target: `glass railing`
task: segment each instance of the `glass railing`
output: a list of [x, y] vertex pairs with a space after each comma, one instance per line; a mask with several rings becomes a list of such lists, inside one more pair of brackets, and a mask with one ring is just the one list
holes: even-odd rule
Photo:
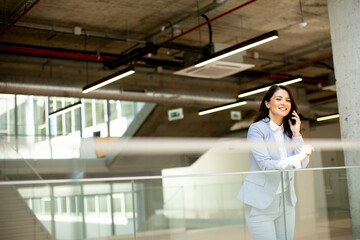
[[[18, 216], [26, 210], [32, 213], [41, 224], [37, 227], [40, 231], [30, 234], [44, 234], [58, 240], [99, 239], [183, 239], [187, 240], [202, 239], [251, 239], [251, 222], [260, 222], [264, 214], [263, 209], [269, 210], [268, 206], [276, 205], [275, 215], [282, 211], [286, 213], [284, 219], [280, 219], [278, 233], [288, 235], [288, 239], [357, 239], [359, 222], [357, 213], [360, 200], [358, 185], [360, 173], [360, 164], [344, 164], [344, 162], [354, 163], [354, 156], [358, 155], [360, 148], [359, 142], [322, 141], [310, 143], [317, 149], [312, 155], [308, 168], [249, 172], [248, 144], [242, 140], [232, 139], [125, 139], [110, 146], [118, 150], [119, 158], [108, 169], [123, 175], [135, 174], [144, 176], [126, 177], [63, 179], [58, 180], [10, 181], [0, 182], [1, 194], [1, 212], [11, 208], [11, 215], [0, 214], [9, 218]], [[0, 227], [10, 234], [19, 234], [28, 223], [18, 223], [17, 230], [4, 224]], [[265, 189], [265, 195], [253, 195], [257, 188]], [[269, 200], [266, 190], [277, 193]], [[241, 198], [238, 192], [247, 187]], [[128, 161], [133, 161], [133, 165], [123, 165]], [[98, 177], [103, 172], [99, 168]], [[9, 190], [9, 185], [17, 190]], [[27, 221], [34, 225], [35, 220]], [[109, 148], [109, 143], [103, 145]]]
[[[245, 220], [246, 206], [236, 198], [247, 173], [224, 173], [224, 174], [175, 177], [144, 178], [122, 179], [99, 179], [94, 182], [90, 181], [72, 182], [50, 181], [47, 185], [36, 183], [14, 184], [22, 198], [51, 235], [56, 239], [93, 239], [111, 236], [122, 237], [118, 239], [232, 239], [235, 235], [242, 239], [252, 239]], [[352, 239], [351, 210], [349, 203], [349, 194], [347, 186], [347, 173], [350, 169], [360, 177], [360, 167], [344, 168], [336, 167], [312, 170], [295, 171], [297, 197], [294, 239], [335, 239], [339, 236], [343, 239]], [[254, 211], [250, 214], [256, 215], [261, 213]]]

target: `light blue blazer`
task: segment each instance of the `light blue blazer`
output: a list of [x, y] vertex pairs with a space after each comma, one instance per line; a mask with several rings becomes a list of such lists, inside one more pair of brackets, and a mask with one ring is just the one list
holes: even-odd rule
[[[279, 149], [268, 143], [275, 143], [275, 137], [270, 126], [270, 118], [265, 118], [260, 121], [253, 123], [248, 130], [247, 140], [251, 145], [249, 152], [249, 157], [250, 171], [258, 171], [284, 169], [289, 169], [302, 168], [306, 167], [309, 161], [308, 157], [301, 165], [298, 160], [293, 159], [297, 157], [290, 157], [299, 153], [304, 142], [303, 141], [302, 137], [290, 139], [284, 132], [284, 140], [285, 144], [291, 142], [293, 143], [290, 149], [288, 146], [286, 149], [288, 159], [280, 159], [280, 153]], [[281, 180], [281, 172], [276, 172], [274, 173], [251, 173], [246, 177], [241, 189], [236, 198], [247, 204], [260, 209], [264, 209], [268, 207], [274, 199]], [[294, 207], [297, 201], [294, 188], [294, 171], [288, 171], [288, 174], [284, 174], [288, 177], [283, 180], [288, 182], [291, 203]]]

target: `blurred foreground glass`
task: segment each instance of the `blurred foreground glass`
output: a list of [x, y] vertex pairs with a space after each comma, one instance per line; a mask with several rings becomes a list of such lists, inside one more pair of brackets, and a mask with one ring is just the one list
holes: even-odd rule
[[[25, 181], [21, 183], [0, 182], [2, 188], [6, 185], [8, 189], [1, 189], [0, 197], [2, 209], [12, 209], [12, 215], [9, 211], [4, 214], [9, 220], [20, 212], [35, 214], [47, 232], [57, 239], [86, 239], [116, 236], [120, 239], [234, 239], [234, 236], [243, 239], [251, 239], [245, 220], [244, 205], [236, 197], [248, 172], [248, 145], [241, 139], [126, 139], [99, 144], [109, 151], [115, 151], [118, 157], [113, 158], [113, 170], [123, 174], [122, 168], [131, 166], [134, 171], [153, 176], [112, 178], [53, 180], [34, 182]], [[316, 150], [312, 156], [310, 168], [301, 170], [292, 170], [295, 174], [295, 188], [297, 196], [295, 232], [294, 239], [337, 239], [340, 235], [342, 239], [352, 239], [351, 210], [349, 200], [351, 193], [348, 189], [349, 172], [360, 181], [360, 166], [344, 166], [344, 152], [358, 153], [359, 149], [358, 142], [351, 145], [342, 142], [313, 142]], [[277, 171], [254, 172], [250, 174], [280, 174], [285, 171]], [[130, 160], [135, 161], [135, 165], [123, 165]], [[31, 226], [22, 223], [17, 225], [23, 228]], [[0, 168], [5, 171], [8, 165], [4, 164]], [[37, 168], [42, 164], [40, 158], [37, 162]], [[99, 167], [97, 174], [105, 173]], [[12, 202], [16, 202], [17, 206], [11, 206]], [[17, 191], [8, 186], [15, 186]], [[14, 198], [6, 198], [13, 194]], [[37, 221], [29, 220], [32, 224]]]

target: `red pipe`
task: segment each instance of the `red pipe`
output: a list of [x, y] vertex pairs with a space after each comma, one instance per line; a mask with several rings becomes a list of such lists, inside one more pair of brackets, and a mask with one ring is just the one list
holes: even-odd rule
[[197, 29], [206, 25], [211, 22], [216, 20], [231, 13], [256, 1], [257, 0], [251, 0], [241, 5], [226, 12], [218, 16], [195, 27], [191, 29], [184, 32], [183, 33], [168, 40], [165, 42], [170, 42], [183, 36]]
[[[0, 51], [9, 52], [22, 53], [36, 55], [42, 55], [60, 57], [65, 58], [82, 59], [102, 61], [112, 61], [116, 59], [115, 57], [105, 56], [100, 56], [92, 54], [81, 53], [67, 52], [55, 50], [37, 49], [25, 47], [7, 46], [0, 46]], [[251, 0], [216, 17], [197, 26], [181, 34], [166, 41], [169, 42], [174, 40], [201, 27], [206, 25], [209, 23], [229, 14], [256, 1], [257, 0]], [[4, 30], [0, 33], [0, 37], [12, 27], [28, 12], [41, 0], [37, 0], [12, 23]]]
[[314, 104], [318, 103], [325, 102], [332, 100], [336, 100], [337, 98], [337, 96], [335, 92], [334, 95], [329, 96], [322, 98], [313, 100], [309, 100], [309, 103]]
[[[285, 77], [277, 74], [287, 72], [308, 66], [314, 63], [330, 59], [332, 59], [332, 55], [329, 55], [329, 56], [319, 59], [308, 62], [294, 67], [285, 69], [277, 72], [275, 73], [266, 74], [260, 77], [256, 78], [243, 82], [239, 83], [239, 85], [241, 85], [256, 81], [261, 79], [268, 78], [278, 78], [285, 79]], [[303, 78], [303, 81], [307, 82], [324, 83], [328, 83], [328, 81], [324, 80], [317, 80], [313, 79]], [[286, 77], [286, 79], [289, 79], [289, 77]]]
[[325, 60], [332, 59], [332, 55], [330, 55], [321, 59], [314, 60], [300, 65], [290, 68], [285, 69], [278, 72], [277, 73], [287, 72], [301, 68], [305, 67], [306, 66], [311, 65], [316, 62], [320, 62]]
[[[322, 83], [326, 84], [329, 82], [326, 80], [315, 79], [307, 78], [303, 78], [301, 79], [305, 82]], [[269, 74], [265, 76], [267, 77], [265, 78], [285, 79], [284, 80], [290, 79], [289, 78], [289, 76], [273, 74]]]
[[115, 57], [105, 56], [101, 56], [93, 54], [82, 53], [68, 52], [55, 50], [39, 49], [28, 48], [24, 47], [10, 46], [1, 46], [0, 44], [0, 51], [18, 53], [37, 55], [42, 55], [58, 57], [64, 58], [81, 59], [91, 60], [102, 61], [111, 61], [116, 59]]
[[41, 1], [40, 0], [36, 0], [29, 8], [25, 9], [25, 11], [19, 16], [9, 25], [0, 33], [0, 37], [12, 27], [26, 14], [37, 4]]

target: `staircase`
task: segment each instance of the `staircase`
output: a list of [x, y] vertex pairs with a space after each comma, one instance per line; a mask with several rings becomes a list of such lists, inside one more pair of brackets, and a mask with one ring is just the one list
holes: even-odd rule
[[36, 217], [15, 189], [10, 186], [0, 186], [0, 240], [50, 240], [53, 238], [42, 224]]

